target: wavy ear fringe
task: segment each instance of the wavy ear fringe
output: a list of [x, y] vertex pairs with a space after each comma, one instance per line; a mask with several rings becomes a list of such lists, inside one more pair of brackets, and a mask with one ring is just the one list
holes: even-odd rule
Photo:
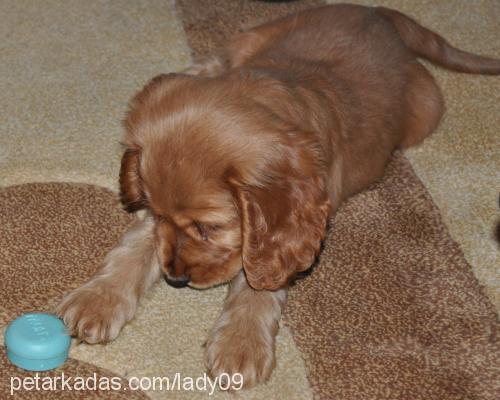
[[129, 212], [134, 212], [139, 210], [145, 208], [146, 204], [145, 197], [143, 192], [141, 180], [139, 172], [139, 165], [140, 155], [138, 150], [131, 149], [127, 149], [124, 153], [122, 158], [119, 182], [120, 184], [120, 199], [125, 209]]
[[330, 203], [323, 178], [318, 175], [308, 177], [296, 176], [281, 176], [281, 179], [274, 179], [261, 186], [246, 185], [237, 179], [229, 179], [241, 217], [242, 233], [242, 252], [243, 266], [249, 284], [255, 289], [276, 290], [289, 284], [296, 274], [309, 268], [313, 263], [321, 248], [321, 242], [325, 235], [328, 217], [330, 213]]

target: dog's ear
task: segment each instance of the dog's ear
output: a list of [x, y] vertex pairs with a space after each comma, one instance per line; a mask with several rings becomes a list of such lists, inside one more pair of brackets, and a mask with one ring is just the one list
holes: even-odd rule
[[[273, 163], [265, 173], [266, 177], [265, 181], [258, 185], [245, 183], [240, 174], [234, 173], [228, 180], [240, 213], [242, 234], [242, 260], [248, 283], [255, 289], [276, 290], [288, 284], [298, 272], [308, 269], [319, 252], [326, 229], [327, 221], [330, 211], [330, 201], [326, 190], [325, 179], [317, 172], [310, 173], [313, 168], [303, 165], [304, 170], [300, 171], [301, 162], [298, 151], [294, 154], [289, 154], [277, 163]], [[289, 161], [288, 156], [295, 160]]]
[[142, 186], [139, 169], [140, 165], [140, 151], [137, 149], [127, 148], [122, 156], [119, 182], [120, 184], [120, 198], [123, 205], [128, 212], [135, 212], [145, 207], [145, 198]]

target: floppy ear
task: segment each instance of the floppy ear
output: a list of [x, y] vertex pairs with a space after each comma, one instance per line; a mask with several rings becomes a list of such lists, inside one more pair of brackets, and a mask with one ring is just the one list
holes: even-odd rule
[[127, 148], [122, 157], [119, 181], [120, 185], [120, 199], [126, 210], [130, 212], [135, 212], [145, 207], [145, 197], [143, 192], [141, 180], [139, 172], [140, 151], [135, 149]]
[[321, 247], [321, 242], [324, 237], [330, 209], [330, 204], [323, 178], [318, 175], [300, 176], [292, 174], [288, 176], [275, 176], [263, 185], [246, 185], [236, 179], [231, 180], [233, 195], [236, 200], [240, 213], [242, 232], [242, 260], [248, 283], [255, 289], [276, 290], [286, 285], [295, 277], [296, 273], [308, 269], [313, 263]]

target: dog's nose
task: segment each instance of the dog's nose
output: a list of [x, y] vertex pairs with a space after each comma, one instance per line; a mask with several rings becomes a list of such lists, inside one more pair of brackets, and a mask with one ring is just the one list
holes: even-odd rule
[[182, 288], [187, 286], [190, 280], [189, 278], [184, 276], [178, 277], [170, 277], [166, 275], [164, 275], [164, 277], [167, 283], [171, 286], [177, 288]]

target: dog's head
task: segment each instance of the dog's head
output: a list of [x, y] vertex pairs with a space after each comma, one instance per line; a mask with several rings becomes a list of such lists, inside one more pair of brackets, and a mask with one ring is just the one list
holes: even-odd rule
[[126, 135], [120, 177], [122, 202], [131, 212], [146, 207], [156, 220], [155, 236], [157, 253], [164, 272], [170, 282], [203, 288], [230, 281], [243, 267], [250, 285], [256, 289], [274, 290], [286, 285], [297, 272], [307, 269], [313, 262], [324, 234], [329, 208], [323, 173], [321, 153], [313, 135], [290, 126], [257, 100], [264, 90], [275, 90], [252, 79], [205, 79], [171, 73], [154, 78], [132, 101], [125, 121]]

